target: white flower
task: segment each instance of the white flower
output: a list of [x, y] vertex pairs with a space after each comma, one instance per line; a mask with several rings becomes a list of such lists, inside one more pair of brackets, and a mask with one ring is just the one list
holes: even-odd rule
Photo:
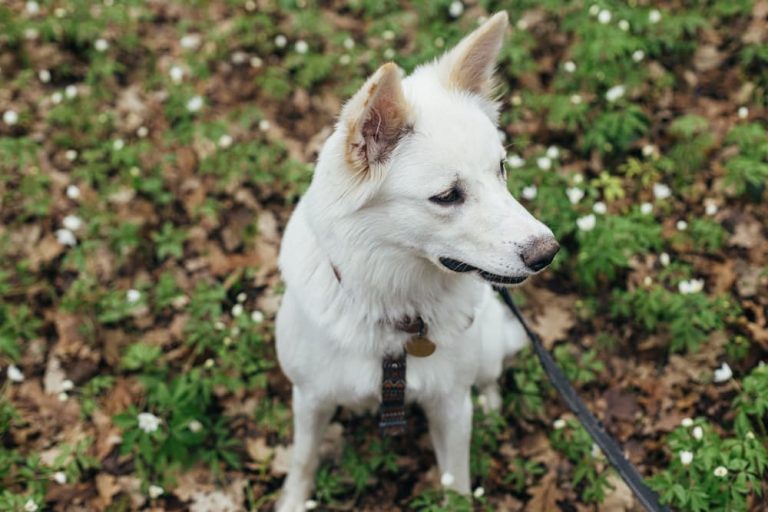
[[719, 209], [717, 204], [713, 200], [709, 199], [705, 199], [704, 204], [705, 202], [705, 214], [709, 216], [713, 216], [717, 213]]
[[151, 433], [157, 431], [161, 423], [161, 419], [151, 413], [146, 412], [138, 413], [137, 419], [139, 428], [146, 433]]
[[228, 148], [232, 145], [233, 141], [233, 139], [230, 135], [226, 134], [224, 134], [219, 137], [218, 143], [219, 147], [224, 148]]
[[347, 64], [348, 66], [351, 62], [351, 56], [348, 54], [343, 54], [339, 59], [339, 63], [346, 66]]
[[61, 7], [57, 7], [54, 11], [54, 15], [58, 18], [63, 18], [67, 13], [66, 9], [65, 9]]
[[661, 13], [660, 11], [656, 9], [652, 9], [649, 13], [649, 17], [648, 18], [650, 23], [654, 24], [658, 23], [661, 19]]
[[68, 85], [65, 89], [64, 93], [66, 97], [71, 99], [76, 97], [78, 95], [78, 91], [77, 86], [73, 85]]
[[245, 9], [248, 11], [254, 11], [256, 8], [257, 7], [255, 1], [253, 0], [247, 0], [245, 3]]
[[676, 227], [679, 231], [683, 231], [687, 230], [688, 226], [688, 223], [684, 220], [680, 220], [676, 222]]
[[607, 207], [605, 203], [601, 201], [597, 201], [593, 206], [593, 212], [597, 214], [604, 215], [607, 211]]
[[18, 383], [23, 382], [25, 378], [23, 373], [18, 367], [14, 365], [10, 365], [7, 369], [7, 377], [10, 381]]
[[237, 51], [232, 54], [230, 59], [232, 63], [237, 65], [241, 65], [246, 62], [247, 58], [248, 60], [248, 56], [245, 52], [239, 51]]
[[75, 231], [79, 230], [82, 226], [83, 222], [81, 218], [75, 215], [66, 215], [62, 221], [62, 225], [67, 229], [71, 231]]
[[246, 301], [247, 297], [247, 295], [245, 292], [241, 292], [237, 295], [236, 299], [238, 303], [242, 303]]
[[38, 510], [38, 506], [34, 500], [30, 498], [25, 504], [24, 507], [24, 511], [27, 512], [35, 512]]
[[74, 234], [70, 230], [66, 229], [60, 229], [55, 232], [55, 236], [57, 240], [60, 244], [69, 246], [73, 246], [77, 245], [77, 240]]
[[558, 418], [558, 419], [554, 421], [553, 426], [556, 430], [559, 430], [565, 428], [566, 424], [565, 420], [561, 418]]
[[716, 369], [714, 372], [714, 383], [723, 383], [731, 379], [733, 375], [732, 369], [730, 367], [726, 362], [723, 362], [720, 368]]
[[644, 145], [642, 149], [642, 153], [644, 157], [649, 157], [653, 156], [656, 152], [656, 150], [655, 146], [651, 144], [646, 144], [648, 145]]
[[590, 6], [589, 10], [589, 14], [593, 16], [595, 16], [599, 13], [600, 9], [600, 7], [596, 4], [594, 4]]
[[243, 305], [241, 304], [236, 304], [231, 308], [231, 313], [233, 317], [239, 317], [243, 312]]
[[583, 183], [584, 179], [583, 175], [578, 173], [574, 175], [573, 178], [574, 183], [579, 184]]
[[258, 126], [259, 130], [265, 132], [269, 130], [271, 125], [269, 121], [265, 119], [263, 119], [259, 122]]
[[385, 30], [382, 34], [383, 39], [388, 40], [392, 40], [395, 38], [395, 34], [394, 31], [390, 30]]
[[253, 56], [249, 61], [249, 65], [254, 68], [258, 68], [262, 67], [263, 63], [263, 61], [260, 57], [256, 56]]
[[214, 328], [219, 331], [223, 331], [226, 327], [226, 325], [221, 321], [216, 321], [214, 324]]
[[195, 49], [201, 44], [201, 39], [200, 35], [196, 34], [187, 34], [182, 37], [180, 41], [182, 48], [189, 50]]
[[618, 23], [619, 28], [623, 31], [628, 31], [630, 27], [629, 21], [621, 19]]
[[73, 149], [70, 149], [65, 152], [65, 158], [69, 161], [71, 162], [77, 159], [78, 155], [77, 151]]
[[549, 157], [545, 156], [544, 156], [537, 158], [537, 166], [542, 170], [547, 170], [551, 169], [552, 165], [552, 161]]
[[612, 87], [607, 91], [605, 96], [607, 101], [613, 102], [619, 99], [624, 96], [625, 92], [625, 87], [622, 85], [617, 85]]
[[183, 68], [179, 66], [173, 65], [169, 70], [169, 75], [172, 81], [177, 84], [182, 81], [185, 73]]
[[49, 70], [45, 69], [43, 69], [38, 72], [38, 76], [39, 80], [43, 83], [49, 83], [51, 79], [51, 75]]
[[61, 92], [57, 91], [52, 94], [51, 99], [52, 103], [57, 104], [61, 103], [63, 96]]
[[206, 369], [210, 369], [214, 367], [215, 366], [215, 362], [212, 358], [208, 358], [204, 363], [204, 366]]
[[15, 125], [18, 121], [19, 116], [18, 115], [15, 111], [11, 110], [8, 110], [4, 112], [3, 117], [3, 122], [8, 125], [10, 126]]
[[145, 126], [141, 126], [137, 129], [136, 133], [139, 138], [146, 138], [149, 132], [148, 128]]
[[442, 474], [441, 479], [441, 485], [445, 487], [450, 487], [455, 481], [455, 480], [454, 476], [450, 473], [447, 472]]
[[755, 437], [754, 433], [750, 431], [751, 432], [747, 432], [745, 436], [747, 440], [754, 440], [755, 438]]
[[112, 147], [114, 151], [118, 151], [122, 150], [125, 146], [125, 141], [124, 143], [123, 139], [118, 138], [113, 141]]
[[395, 57], [395, 53], [394, 49], [390, 48], [387, 48], [384, 52], [383, 54], [386, 59], [390, 60], [394, 58]]
[[148, 490], [148, 491], [150, 498], [155, 499], [159, 497], [164, 494], [164, 490], [161, 486], [155, 485], [151, 485]]
[[661, 183], [655, 183], [653, 186], [653, 193], [654, 197], [658, 200], [663, 200], [669, 198], [671, 195], [671, 191], [670, 187], [665, 184]]
[[282, 34], [278, 34], [274, 39], [274, 43], [276, 47], [280, 48], [284, 48], [287, 44], [287, 38], [286, 36]]
[[525, 160], [516, 154], [510, 154], [506, 159], [506, 164], [511, 168], [519, 168], [525, 165]]
[[104, 52], [109, 48], [109, 44], [108, 41], [102, 38], [98, 38], [94, 43], [94, 48], [99, 52]]
[[301, 54], [305, 54], [309, 51], [309, 46], [307, 42], [303, 40], [298, 40], [295, 44], [295, 49], [297, 53]]
[[309, 500], [305, 501], [304, 506], [305, 510], [313, 510], [317, 508], [318, 507], [318, 503], [314, 500]]
[[69, 379], [65, 379], [61, 384], [61, 389], [64, 391], [69, 391], [73, 389], [74, 385], [73, 381]]
[[462, 14], [464, 10], [464, 6], [462, 2], [457, 0], [451, 3], [448, 10], [451, 17], [458, 18]]
[[484, 488], [482, 486], [478, 486], [473, 492], [473, 494], [474, 498], [478, 499], [484, 496], [485, 492]]
[[24, 37], [28, 40], [32, 41], [36, 40], [39, 36], [39, 32], [37, 29], [33, 28], [28, 28], [24, 30]]
[[522, 189], [522, 197], [528, 200], [532, 200], [536, 198], [537, 196], [537, 186], [535, 185], [529, 185], [531, 186], [527, 186]]
[[738, 117], [741, 119], [745, 119], [749, 116], [749, 111], [747, 107], [743, 106], [738, 109]]
[[550, 158], [551, 159], [555, 160], [559, 158], [560, 152], [559, 148], [556, 146], [549, 146], [546, 152], [546, 156]]
[[194, 96], [187, 102], [186, 107], [189, 112], [198, 112], [203, 106], [204, 102], [202, 96]]
[[139, 290], [133, 289], [129, 289], [126, 293], [126, 299], [128, 303], [134, 303], [138, 302], [141, 298], [141, 293]]
[[563, 68], [566, 72], [571, 73], [575, 72], [576, 68], [576, 64], [572, 61], [568, 60], [570, 61], [566, 61], [563, 65]]
[[191, 432], [196, 433], [200, 432], [203, 428], [203, 426], [201, 422], [197, 420], [192, 420], [188, 423], [188, 427]]
[[581, 95], [579, 94], [573, 94], [570, 98], [571, 103], [575, 105], [577, 105], [581, 104], [583, 100]]
[[510, 97], [510, 101], [513, 106], [520, 106], [522, 103], [522, 98], [519, 94], [515, 94]]
[[653, 283], [653, 279], [649, 276], [645, 276], [643, 283], [646, 287], [650, 287]]
[[713, 472], [713, 474], [717, 477], [722, 478], [728, 475], [728, 469], [723, 466], [718, 466]]
[[669, 265], [671, 261], [669, 254], [665, 252], [664, 252], [660, 254], [659, 259], [661, 265], [665, 267]]
[[633, 61], [638, 63], [644, 60], [645, 56], [645, 55], [644, 51], [639, 49], [639, 50], [634, 51], [632, 54], [632, 59]]
[[53, 476], [53, 480], [57, 483], [61, 485], [66, 484], [67, 480], [66, 474], [62, 471], [57, 471]]
[[592, 443], [591, 452], [591, 454], [593, 458], [597, 458], [601, 456], [602, 455], [602, 451], [598, 445], [596, 443]]
[[344, 49], [351, 50], [355, 47], [355, 42], [353, 38], [347, 37], [343, 42]]
[[681, 421], [681, 425], [684, 427], [688, 428], [692, 426], [693, 426], [693, 421], [691, 418], [687, 417]]
[[579, 203], [582, 198], [584, 197], [585, 193], [583, 190], [577, 187], [572, 187], [567, 189], [566, 190], [566, 194], [571, 204], [575, 204]]
[[687, 280], [680, 281], [678, 285], [678, 289], [680, 293], [685, 295], [689, 294], [698, 293], [703, 290], [704, 283], [704, 279], [693, 279], [685, 281]]
[[595, 228], [596, 222], [596, 218], [594, 214], [589, 214], [585, 216], [577, 219], [577, 225], [580, 230], [585, 231], [590, 231]]
[[640, 207], [640, 209], [641, 213], [647, 215], [652, 213], [653, 209], [653, 205], [649, 202], [643, 202]]
[[27, 13], [31, 15], [35, 15], [39, 13], [39, 5], [37, 1], [28, 1], [25, 6]]
[[607, 24], [611, 21], [612, 17], [612, 15], [610, 11], [606, 9], [604, 9], [599, 11], [598, 16], [598, 21], [602, 24]]
[[682, 451], [679, 456], [680, 458], [681, 463], [686, 466], [689, 465], [693, 461], [694, 455], [692, 452], [688, 451]]
[[693, 429], [692, 434], [692, 436], [697, 440], [701, 440], [703, 437], [703, 430], [701, 426], [697, 426]]
[[68, 400], [69, 396], [66, 392], [63, 391], [59, 393], [57, 397], [60, 402], [64, 402]]

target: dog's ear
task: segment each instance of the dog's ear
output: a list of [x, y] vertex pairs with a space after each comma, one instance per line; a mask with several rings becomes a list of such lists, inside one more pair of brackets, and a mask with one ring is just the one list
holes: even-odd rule
[[409, 109], [401, 87], [400, 71], [394, 63], [388, 63], [381, 66], [366, 82], [344, 107], [341, 114], [340, 122], [346, 125], [347, 133], [345, 153], [346, 161], [355, 173], [365, 173], [387, 161], [397, 144], [409, 130]]
[[460, 41], [458, 45], [442, 57], [437, 64], [444, 84], [449, 88], [462, 90], [481, 95], [490, 100], [494, 89], [493, 74], [496, 64], [496, 60], [501, 49], [505, 33], [508, 26], [508, 14], [504, 11], [500, 11], [490, 18], [478, 28]]

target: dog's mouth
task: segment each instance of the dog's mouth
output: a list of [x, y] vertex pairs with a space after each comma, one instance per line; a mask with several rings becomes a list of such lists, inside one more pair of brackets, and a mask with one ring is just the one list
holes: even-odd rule
[[473, 272], [473, 271], [477, 272], [479, 276], [488, 281], [495, 284], [517, 284], [521, 283], [527, 279], [527, 276], [504, 276], [491, 273], [468, 264], [451, 258], [441, 257], [438, 259], [443, 266], [452, 271], [460, 273]]

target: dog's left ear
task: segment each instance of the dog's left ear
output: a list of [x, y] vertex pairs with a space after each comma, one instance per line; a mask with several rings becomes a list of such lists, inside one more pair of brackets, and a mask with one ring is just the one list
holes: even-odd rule
[[409, 129], [409, 109], [402, 88], [399, 69], [394, 63], [386, 63], [375, 72], [345, 106], [342, 111], [340, 121], [346, 125], [347, 135], [345, 154], [346, 160], [353, 172], [365, 175], [374, 168], [386, 162], [399, 142]]
[[502, 10], [491, 17], [477, 29], [461, 40], [459, 44], [440, 59], [437, 64], [443, 83], [449, 88], [467, 91], [491, 99], [493, 91], [493, 73], [496, 66], [496, 60], [501, 49], [505, 33], [508, 26], [508, 14]]

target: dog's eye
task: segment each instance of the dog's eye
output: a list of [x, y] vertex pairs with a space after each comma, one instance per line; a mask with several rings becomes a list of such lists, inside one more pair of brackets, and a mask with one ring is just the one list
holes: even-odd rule
[[463, 193], [458, 187], [454, 186], [449, 190], [441, 194], [430, 197], [429, 200], [437, 204], [444, 205], [450, 205], [459, 203], [463, 201], [464, 197]]

